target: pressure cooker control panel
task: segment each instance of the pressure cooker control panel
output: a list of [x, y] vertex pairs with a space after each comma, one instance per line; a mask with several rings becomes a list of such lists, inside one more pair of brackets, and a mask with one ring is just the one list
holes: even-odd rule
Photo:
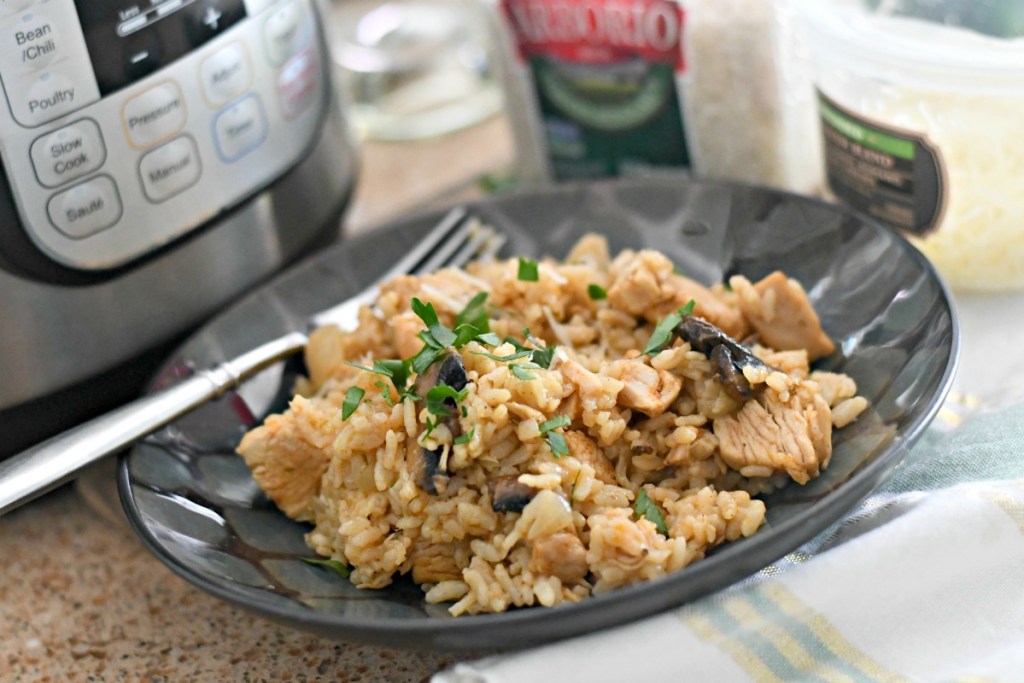
[[326, 97], [325, 57], [313, 0], [0, 0], [0, 77], [6, 106], [0, 106], [0, 144], [4, 166], [25, 232], [44, 255], [68, 267], [84, 270], [108, 269], [128, 263], [194, 229], [264, 187], [299, 160], [315, 140]]

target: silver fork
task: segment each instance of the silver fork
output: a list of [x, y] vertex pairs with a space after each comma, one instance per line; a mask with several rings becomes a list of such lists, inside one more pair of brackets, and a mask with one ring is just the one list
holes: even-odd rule
[[345, 329], [355, 328], [359, 306], [375, 301], [379, 283], [402, 274], [423, 274], [448, 266], [460, 266], [475, 258], [495, 256], [504, 239], [472, 218], [461, 207], [452, 210], [420, 243], [375, 283], [348, 300], [310, 317], [307, 330], [291, 332], [232, 359], [198, 372], [186, 379], [67, 431], [0, 463], [0, 516], [67, 481], [87, 465], [122, 450], [192, 410], [236, 387], [244, 380], [273, 364], [303, 350], [308, 342], [308, 332], [317, 327], [333, 324]]

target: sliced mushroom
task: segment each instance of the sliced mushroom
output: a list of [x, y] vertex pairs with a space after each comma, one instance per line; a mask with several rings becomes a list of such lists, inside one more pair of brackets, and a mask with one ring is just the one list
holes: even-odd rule
[[676, 328], [676, 332], [696, 350], [709, 358], [727, 394], [735, 400], [745, 401], [757, 395], [762, 390], [763, 385], [752, 386], [744, 375], [743, 367], [751, 367], [757, 370], [767, 370], [767, 366], [750, 351], [714, 325], [696, 316], [685, 316], [682, 321]]
[[495, 512], [521, 512], [534, 497], [538, 493], [537, 489], [522, 483], [514, 476], [499, 478], [493, 485], [492, 508]]
[[[423, 397], [432, 388], [443, 383], [460, 392], [469, 382], [462, 357], [455, 348], [448, 348], [441, 360], [432, 364], [421, 376], [417, 377], [414, 388], [417, 395]], [[422, 448], [422, 470], [417, 478], [418, 485], [433, 496], [445, 491], [449, 475], [441, 469], [441, 462], [444, 446], [431, 450], [426, 448]], [[449, 415], [443, 420], [454, 438], [459, 437], [462, 432], [454, 399], [446, 398], [444, 404], [450, 408]], [[422, 401], [417, 407], [422, 410]]]

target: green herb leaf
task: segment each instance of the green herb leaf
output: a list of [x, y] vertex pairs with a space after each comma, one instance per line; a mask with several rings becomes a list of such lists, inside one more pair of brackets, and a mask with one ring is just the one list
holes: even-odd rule
[[533, 350], [532, 361], [538, 364], [541, 368], [548, 369], [552, 362], [557, 346], [545, 347], [544, 343], [533, 336], [528, 329], [524, 329], [524, 337], [537, 348]]
[[378, 381], [373, 384], [381, 390], [382, 397], [386, 404], [390, 407], [394, 407], [394, 402], [391, 396], [390, 390], [387, 385], [384, 381]]
[[506, 356], [500, 356], [485, 352], [475, 352], [475, 355], [481, 355], [497, 362], [508, 362], [532, 356], [533, 352], [532, 350], [522, 350]]
[[338, 560], [328, 559], [301, 558], [303, 562], [311, 565], [324, 567], [332, 570], [344, 579], [348, 579], [350, 575], [350, 570], [348, 566]]
[[597, 301], [607, 299], [608, 295], [606, 290], [598, 284], [589, 284], [587, 290], [588, 294], [591, 299]]
[[641, 489], [634, 504], [634, 510], [638, 517], [646, 518], [656, 526], [657, 531], [663, 535], [667, 536], [668, 532], [665, 520], [660, 510], [644, 489]]
[[475, 427], [470, 430], [470, 431], [459, 436], [454, 439], [453, 444], [465, 444], [469, 442], [472, 438], [475, 431]]
[[456, 330], [463, 325], [470, 325], [476, 328], [479, 334], [490, 332], [489, 319], [485, 305], [486, 300], [488, 296], [488, 292], [479, 292], [469, 301], [465, 307], [456, 317], [455, 322]]
[[535, 282], [539, 280], [538, 263], [535, 261], [521, 256], [518, 260], [518, 280], [525, 281]]
[[435, 309], [432, 303], [425, 303], [418, 298], [414, 297], [411, 302], [411, 307], [413, 311], [424, 323], [429, 328], [440, 323]]
[[352, 386], [347, 391], [342, 406], [342, 419], [346, 421], [357, 408], [365, 395], [365, 391], [361, 388], [356, 386]]
[[539, 369], [541, 367], [531, 362], [526, 362], [524, 363], [514, 363], [509, 365], [512, 373], [516, 378], [523, 381], [527, 381], [536, 379], [536, 376], [528, 371], [532, 369]]
[[465, 399], [468, 391], [468, 386], [459, 391], [448, 385], [442, 382], [429, 390], [426, 395], [426, 407], [431, 414], [439, 416], [448, 416], [452, 414], [451, 407], [445, 403], [447, 399], [451, 399], [457, 403]]
[[545, 434], [553, 430], [569, 426], [572, 420], [568, 417], [563, 415], [558, 415], [540, 424], [539, 428], [540, 434]]
[[477, 328], [469, 324], [464, 324], [457, 327], [455, 333], [455, 339], [451, 345], [460, 348], [471, 341], [479, 338], [480, 332]]
[[412, 369], [417, 375], [421, 375], [443, 354], [443, 349], [433, 347], [426, 343], [423, 348], [409, 361]]
[[658, 353], [668, 345], [672, 340], [675, 328], [681, 323], [683, 317], [691, 314], [695, 306], [695, 301], [691, 298], [687, 304], [673, 312], [657, 323], [656, 327], [642, 353], [652, 355]]
[[570, 453], [565, 437], [561, 432], [550, 431], [545, 436], [548, 444], [551, 449], [554, 456], [557, 459], [563, 456], [568, 456]]
[[491, 346], [497, 346], [501, 343], [500, 339], [497, 335], [493, 333], [488, 332], [486, 333], [477, 335], [476, 340], [481, 343]]

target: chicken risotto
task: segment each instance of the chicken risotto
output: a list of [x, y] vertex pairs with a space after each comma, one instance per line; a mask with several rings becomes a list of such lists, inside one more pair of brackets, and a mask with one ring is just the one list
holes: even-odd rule
[[305, 538], [310, 547], [362, 588], [382, 588], [401, 575], [410, 575], [432, 603], [449, 603], [452, 615], [504, 611], [508, 608], [569, 602], [680, 570], [718, 546], [756, 533], [766, 516], [760, 496], [793, 481], [804, 485], [829, 465], [833, 430], [854, 421], [867, 405], [850, 376], [811, 369], [811, 363], [835, 350], [800, 284], [778, 271], [754, 283], [739, 275], [709, 288], [677, 272], [669, 258], [652, 250], [625, 250], [613, 257], [603, 236], [587, 235], [561, 261], [521, 259], [480, 262], [419, 277], [403, 276], [383, 284], [375, 306], [362, 308], [354, 332], [325, 327], [313, 332], [305, 354], [308, 377], [301, 378], [288, 408], [247, 433], [238, 448], [262, 489], [287, 516], [314, 525]]

